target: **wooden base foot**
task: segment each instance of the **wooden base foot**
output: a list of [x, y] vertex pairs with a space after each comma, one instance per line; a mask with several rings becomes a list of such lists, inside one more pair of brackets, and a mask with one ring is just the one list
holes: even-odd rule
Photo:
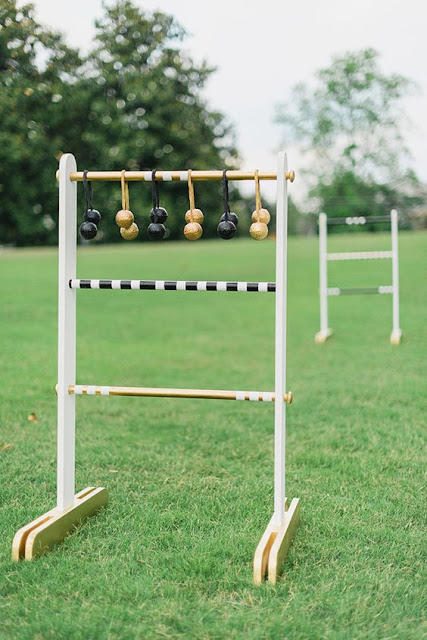
[[323, 344], [333, 333], [332, 329], [328, 328], [328, 329], [321, 331], [317, 332], [315, 336], [315, 342], [319, 344]]
[[392, 332], [390, 336], [390, 343], [393, 345], [399, 345], [401, 341], [402, 334], [402, 330], [400, 329], [399, 329], [392, 331]]
[[293, 539], [299, 519], [300, 507], [299, 499], [294, 498], [289, 507], [287, 499], [285, 502], [285, 519], [282, 527], [278, 527], [274, 523], [272, 519], [268, 525], [256, 549], [254, 557], [254, 583], [259, 586], [266, 577], [271, 584], [276, 584], [288, 551]]
[[64, 511], [60, 511], [56, 507], [20, 529], [15, 535], [12, 547], [12, 560], [17, 561], [24, 559], [30, 560], [44, 553], [60, 542], [85, 519], [93, 515], [108, 503], [108, 494], [105, 488], [89, 487], [76, 494], [74, 505]]

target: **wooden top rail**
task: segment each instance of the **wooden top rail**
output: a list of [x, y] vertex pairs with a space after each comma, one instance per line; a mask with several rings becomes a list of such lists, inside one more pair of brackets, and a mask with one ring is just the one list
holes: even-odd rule
[[[88, 171], [86, 177], [88, 181], [120, 181], [122, 177], [122, 171]], [[219, 170], [191, 170], [191, 179], [194, 181], [218, 181], [223, 179], [223, 171]], [[163, 171], [159, 170], [155, 174], [155, 180], [162, 181], [188, 181], [188, 170]], [[250, 180], [255, 180], [256, 171], [226, 170], [226, 176], [227, 180], [235, 181]], [[152, 181], [152, 171], [125, 171], [124, 178], [127, 181]], [[277, 172], [265, 172], [259, 171], [258, 176], [259, 180], [277, 180]], [[83, 172], [70, 172], [70, 181], [83, 181]], [[285, 173], [286, 179], [293, 183], [296, 173], [292, 170]], [[55, 175], [59, 180], [59, 170]]]

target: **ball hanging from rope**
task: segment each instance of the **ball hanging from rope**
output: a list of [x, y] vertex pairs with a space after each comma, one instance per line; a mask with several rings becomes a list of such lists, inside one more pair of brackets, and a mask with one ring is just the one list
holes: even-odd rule
[[218, 235], [223, 239], [227, 240], [232, 238], [235, 234], [238, 223], [238, 218], [236, 214], [230, 211], [229, 200], [228, 183], [226, 174], [226, 170], [223, 170], [222, 181], [222, 191], [225, 211], [220, 218], [220, 223], [218, 224], [217, 231]]
[[266, 223], [257, 221], [252, 223], [250, 227], [249, 232], [252, 238], [256, 240], [262, 240], [266, 238], [268, 234], [268, 228]]
[[227, 220], [232, 222], [236, 228], [238, 225], [238, 217], [235, 213], [231, 212], [228, 212], [230, 213], [224, 213], [221, 217], [220, 221], [222, 222], [227, 221]]
[[184, 235], [187, 240], [192, 240], [194, 241], [200, 239], [203, 233], [203, 230], [201, 226], [198, 222], [190, 222], [185, 225], [184, 230]]
[[260, 222], [264, 223], [268, 225], [270, 221], [271, 216], [267, 209], [261, 208], [261, 209], [253, 211], [252, 216], [252, 221], [255, 222]]
[[128, 240], [133, 240], [137, 237], [139, 233], [139, 229], [136, 223], [132, 223], [128, 228], [122, 227], [120, 229], [120, 233], [123, 239]]
[[235, 234], [236, 230], [236, 225], [230, 220], [221, 220], [218, 225], [217, 230], [218, 235], [223, 239], [227, 240], [232, 238]]
[[204, 216], [201, 210], [196, 208], [188, 209], [185, 214], [185, 218], [186, 224], [184, 228], [184, 235], [186, 239], [194, 241], [200, 239], [203, 233], [203, 230], [201, 225], [204, 219]]
[[98, 230], [97, 225], [92, 222], [88, 221], [84, 221], [80, 226], [79, 231], [82, 238], [86, 240], [90, 240], [96, 237], [97, 233]]
[[120, 229], [120, 233], [123, 239], [128, 240], [133, 240], [139, 235], [139, 229], [137, 225], [134, 221], [134, 215], [130, 209], [129, 196], [129, 186], [125, 178], [126, 171], [124, 168], [121, 172], [121, 182], [122, 208], [117, 213], [115, 217], [115, 222]]
[[165, 208], [158, 206], [160, 207], [153, 207], [150, 212], [150, 217], [152, 222], [154, 223], [158, 223], [162, 224], [167, 220], [168, 216], [168, 214]]
[[187, 173], [189, 208], [185, 214], [185, 222], [187, 223], [184, 228], [184, 236], [189, 240], [198, 240], [203, 234], [202, 224], [204, 220], [204, 216], [201, 210], [195, 207], [195, 200], [194, 187], [192, 179], [192, 170], [190, 169]]
[[267, 209], [263, 208], [261, 202], [261, 198], [259, 180], [259, 172], [257, 169], [254, 174], [255, 184], [255, 194], [256, 208], [252, 215], [252, 223], [249, 230], [251, 237], [256, 240], [262, 240], [268, 236], [268, 225], [270, 221], [270, 214]]
[[196, 208], [192, 209], [189, 209], [185, 214], [185, 219], [186, 223], [189, 223], [194, 222], [199, 224], [200, 225], [202, 224], [204, 220], [204, 216], [201, 210]]
[[156, 170], [152, 170], [151, 175], [152, 197], [152, 207], [150, 214], [151, 222], [148, 227], [147, 230], [149, 237], [153, 240], [159, 240], [164, 237], [166, 230], [164, 224], [168, 216], [166, 209], [160, 206], [159, 199], [159, 190], [158, 183], [155, 178]]
[[134, 216], [131, 211], [126, 209], [121, 209], [123, 210], [118, 211], [115, 217], [115, 221], [119, 228], [129, 229], [134, 222]]
[[85, 209], [83, 215], [83, 221], [79, 228], [79, 231], [82, 238], [86, 240], [90, 240], [96, 237], [98, 229], [98, 225], [101, 219], [101, 214], [93, 208], [93, 194], [91, 182], [87, 180], [87, 176], [88, 170], [83, 170], [83, 182], [85, 205]]
[[91, 222], [95, 224], [96, 225], [98, 225], [101, 220], [101, 215], [99, 211], [94, 209], [87, 209], [84, 213], [83, 217], [84, 221]]
[[155, 222], [151, 222], [147, 229], [147, 230], [149, 237], [153, 240], [158, 240], [163, 238], [166, 230], [164, 225], [160, 223]]

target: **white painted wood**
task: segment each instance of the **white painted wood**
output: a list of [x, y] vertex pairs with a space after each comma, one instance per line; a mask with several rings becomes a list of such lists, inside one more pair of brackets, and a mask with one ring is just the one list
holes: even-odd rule
[[354, 224], [359, 225], [359, 224], [363, 225], [366, 224], [366, 219], [364, 216], [361, 216], [357, 217], [346, 217], [345, 221], [347, 225], [351, 225]]
[[57, 413], [57, 508], [62, 511], [72, 506], [74, 502], [75, 486], [75, 396], [68, 394], [68, 387], [75, 384], [76, 370], [76, 292], [69, 287], [69, 280], [76, 277], [76, 234], [77, 212], [77, 183], [69, 180], [69, 173], [77, 171], [75, 157], [71, 154], [65, 154], [60, 158], [59, 173], [59, 265], [58, 298], [58, 377], [57, 394], [58, 398]]
[[328, 312], [327, 289], [327, 263], [326, 259], [327, 253], [327, 218], [326, 214], [322, 212], [319, 216], [319, 283], [320, 305], [320, 334], [325, 335], [328, 333]]
[[392, 276], [393, 296], [392, 300], [393, 318], [392, 323], [394, 335], [401, 334], [399, 315], [399, 274], [398, 251], [398, 214], [396, 210], [391, 210], [391, 225], [392, 247]]
[[[393, 326], [390, 341], [394, 344], [399, 344], [402, 332], [399, 326], [399, 280], [398, 257], [398, 211], [392, 210], [390, 214], [392, 245], [391, 251], [346, 252], [327, 253], [327, 216], [323, 212], [319, 216], [319, 253], [320, 305], [320, 330], [315, 337], [316, 342], [323, 343], [332, 332], [328, 327], [328, 316], [327, 297], [352, 294], [369, 294], [373, 293], [393, 295], [392, 304]], [[381, 285], [377, 287], [342, 288], [338, 287], [327, 287], [327, 261], [354, 260], [364, 260], [367, 259], [392, 259], [392, 285]], [[367, 221], [364, 217], [357, 218], [348, 217], [344, 220], [348, 224], [363, 224]], [[389, 219], [388, 216], [376, 216], [373, 221], [382, 222]]]
[[286, 429], [286, 404], [283, 399], [286, 386], [286, 376], [287, 288], [287, 227], [288, 223], [287, 198], [287, 182], [286, 178], [287, 166], [287, 158], [285, 152], [280, 152], [278, 156], [277, 179], [276, 230], [276, 296], [275, 319], [275, 421], [274, 448], [274, 507], [273, 520], [276, 526], [280, 527], [284, 524], [285, 502], [285, 451]]
[[378, 287], [378, 292], [380, 295], [385, 294], [392, 294], [394, 293], [394, 289], [393, 285], [381, 285], [379, 286]]
[[348, 252], [328, 253], [326, 257], [328, 261], [355, 260], [376, 259], [389, 259], [393, 257], [393, 251], [368, 251], [366, 252]]
[[341, 289], [337, 287], [331, 287], [326, 289], [326, 295], [331, 296], [337, 296], [341, 294]]

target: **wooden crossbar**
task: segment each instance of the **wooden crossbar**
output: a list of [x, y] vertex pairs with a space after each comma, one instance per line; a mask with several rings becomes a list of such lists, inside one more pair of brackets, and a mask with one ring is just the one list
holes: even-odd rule
[[[88, 171], [86, 175], [87, 180], [92, 181], [120, 181], [122, 178], [122, 171]], [[183, 170], [163, 171], [157, 170], [154, 177], [157, 181], [188, 181], [188, 170]], [[215, 181], [222, 180], [223, 176], [223, 170], [191, 170], [191, 179], [194, 181]], [[250, 180], [255, 180], [256, 171], [226, 170], [226, 176], [227, 180], [235, 181]], [[127, 181], [152, 181], [152, 171], [125, 171], [124, 178]], [[257, 175], [259, 180], [277, 180], [277, 173], [259, 171]], [[72, 182], [83, 181], [83, 172], [74, 171], [69, 173], [69, 178]], [[285, 178], [291, 182], [295, 180], [295, 172], [291, 170], [285, 172]], [[59, 172], [57, 172], [57, 180], [59, 176]]]
[[[320, 331], [316, 333], [315, 338], [316, 343], [324, 343], [333, 333], [328, 321], [328, 296], [355, 295], [364, 294], [373, 295], [392, 294], [392, 310], [393, 328], [390, 338], [391, 344], [399, 344], [402, 334], [399, 324], [399, 279], [398, 256], [398, 214], [396, 210], [391, 210], [390, 215], [374, 216], [351, 216], [339, 218], [330, 218], [323, 212], [319, 214], [319, 278], [320, 310]], [[362, 226], [372, 223], [390, 223], [391, 229], [391, 250], [379, 251], [335, 252], [327, 253], [327, 233], [328, 225], [335, 225]], [[390, 259], [392, 267], [392, 284], [369, 287], [328, 287], [328, 262], [337, 261], [369, 260], [372, 259]]]
[[255, 292], [264, 293], [276, 291], [276, 284], [272, 282], [202, 281], [183, 281], [161, 280], [118, 280], [96, 279], [71, 279], [68, 286], [72, 289], [91, 289], [134, 290], [199, 291], [236, 292]]
[[329, 261], [355, 260], [376, 259], [391, 259], [393, 255], [392, 251], [368, 251], [364, 252], [347, 252], [327, 253], [325, 258]]
[[[152, 397], [187, 398], [210, 399], [233, 400], [251, 401], [272, 402], [276, 401], [274, 392], [258, 391], [211, 390], [163, 388], [139, 387], [108, 386], [86, 385], [70, 385], [67, 392], [71, 395], [119, 396]], [[284, 394], [284, 399], [286, 403], [290, 404], [294, 398], [291, 390]]]
[[327, 295], [332, 296], [347, 295], [370, 294], [393, 294], [393, 286], [389, 285], [382, 285], [384, 286], [372, 287], [347, 288], [333, 287], [327, 288], [326, 291]]
[[391, 215], [381, 215], [379, 216], [354, 216], [331, 218], [328, 217], [327, 221], [327, 225], [342, 225], [355, 226], [368, 224], [373, 223], [391, 223]]

